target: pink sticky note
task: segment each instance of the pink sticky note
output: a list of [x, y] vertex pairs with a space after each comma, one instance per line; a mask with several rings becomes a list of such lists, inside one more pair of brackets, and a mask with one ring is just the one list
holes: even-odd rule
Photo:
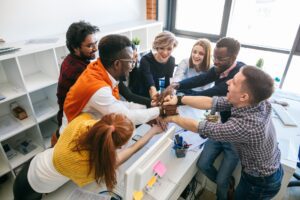
[[156, 173], [161, 177], [164, 175], [167, 170], [165, 166], [161, 161], [158, 161], [154, 164], [153, 169], [155, 173]]

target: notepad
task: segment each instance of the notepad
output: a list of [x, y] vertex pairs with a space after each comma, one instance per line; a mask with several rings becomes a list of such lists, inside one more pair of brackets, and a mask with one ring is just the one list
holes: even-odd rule
[[294, 120], [285, 109], [284, 107], [278, 104], [272, 104], [272, 107], [275, 112], [278, 116], [279, 118], [285, 126], [297, 126], [297, 124]]

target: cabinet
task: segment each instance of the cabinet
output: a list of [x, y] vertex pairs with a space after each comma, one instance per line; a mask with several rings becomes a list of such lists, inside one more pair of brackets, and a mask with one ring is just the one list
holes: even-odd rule
[[[57, 128], [56, 115], [58, 108], [56, 101], [56, 92], [60, 66], [62, 62], [69, 52], [65, 44], [65, 34], [54, 36], [56, 42], [50, 43], [45, 43], [37, 42], [33, 43], [23, 42], [1, 45], [0, 47], [7, 47], [11, 46], [21, 48], [20, 50], [8, 54], [0, 55], [0, 94], [6, 98], [0, 101], [0, 177], [6, 175], [7, 179], [4, 183], [0, 183], [0, 199], [12, 199], [12, 186], [16, 173], [20, 167], [38, 153], [50, 147], [50, 138], [52, 134]], [[108, 34], [121, 34], [126, 36], [130, 39], [138, 36], [141, 40], [140, 52], [150, 51], [155, 36], [162, 31], [162, 23], [155, 21], [133, 21], [124, 23], [103, 26], [99, 26], [100, 32], [96, 34], [98, 39]], [[16, 103], [25, 109], [28, 117], [26, 119], [20, 120], [14, 117], [11, 112], [11, 104]], [[20, 145], [25, 143], [31, 144], [34, 148], [26, 154], [20, 152]], [[7, 155], [8, 149], [12, 149], [13, 155]]]

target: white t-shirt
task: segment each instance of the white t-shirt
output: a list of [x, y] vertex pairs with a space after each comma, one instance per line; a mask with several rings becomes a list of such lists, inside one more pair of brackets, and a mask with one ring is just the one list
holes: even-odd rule
[[[135, 125], [142, 124], [154, 119], [159, 116], [159, 108], [155, 107], [146, 109], [146, 106], [140, 104], [132, 103], [134, 102], [121, 101], [117, 99], [112, 95], [112, 91], [111, 87], [107, 86], [108, 87], [103, 87], [96, 91], [92, 96], [83, 109], [82, 112], [86, 112], [91, 114], [97, 119], [101, 119], [105, 115], [111, 113], [118, 113], [126, 115]], [[68, 122], [64, 112], [62, 121], [62, 125], [60, 129], [61, 134], [68, 123]], [[119, 82], [117, 81], [108, 73], [108, 75], [112, 83], [113, 88], [117, 86]]]
[[66, 177], [58, 172], [55, 168], [53, 164], [53, 148], [50, 148], [38, 154], [33, 158], [31, 162], [28, 170], [27, 177], [29, 183], [33, 190], [39, 193], [49, 193], [54, 191], [70, 180], [68, 177]]

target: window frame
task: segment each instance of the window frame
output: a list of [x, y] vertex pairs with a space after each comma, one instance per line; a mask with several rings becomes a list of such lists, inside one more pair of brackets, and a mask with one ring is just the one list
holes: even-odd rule
[[[192, 31], [179, 30], [175, 28], [176, 16], [176, 10], [177, 0], [168, 0], [167, 5], [167, 20], [166, 29], [172, 32], [176, 35], [182, 37], [190, 38], [192, 39], [196, 39], [204, 37], [209, 39], [211, 42], [215, 42], [221, 38], [227, 36], [227, 32], [229, 24], [230, 16], [233, 0], [225, 0], [221, 26], [220, 33], [219, 35], [203, 33], [192, 32]], [[246, 44], [241, 43], [241, 47], [246, 48], [266, 51], [271, 52], [286, 54], [290, 54], [291, 50], [287, 49], [272, 48], [272, 47], [254, 45]], [[289, 64], [288, 62], [285, 67], [284, 72], [285, 73], [281, 74], [281, 79], [280, 88], [282, 88], [285, 79], [288, 72]]]

